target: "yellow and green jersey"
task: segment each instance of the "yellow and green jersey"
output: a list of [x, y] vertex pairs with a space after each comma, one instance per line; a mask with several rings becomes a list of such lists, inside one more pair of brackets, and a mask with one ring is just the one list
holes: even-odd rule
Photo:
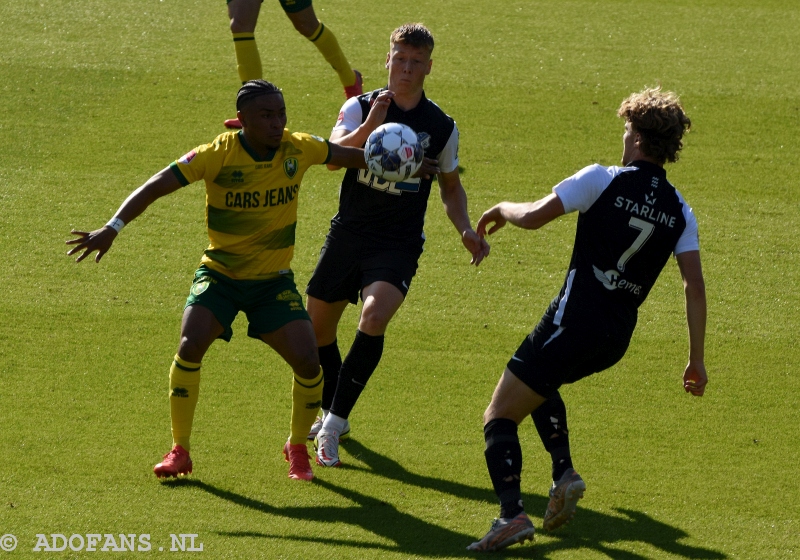
[[169, 166], [183, 185], [203, 179], [206, 185], [206, 214], [210, 246], [205, 250], [201, 264], [235, 279], [268, 279], [289, 271], [294, 248], [297, 213], [297, 198], [304, 173], [311, 165], [327, 163], [330, 157], [330, 148], [327, 141], [319, 137], [303, 133], [294, 133], [284, 130], [280, 146], [261, 159], [248, 145], [241, 131], [221, 133], [212, 143], [197, 147]]

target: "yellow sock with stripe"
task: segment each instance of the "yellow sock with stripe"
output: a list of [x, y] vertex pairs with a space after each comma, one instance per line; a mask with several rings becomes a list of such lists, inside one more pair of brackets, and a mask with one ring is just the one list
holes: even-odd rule
[[354, 85], [356, 80], [355, 75], [346, 57], [342, 51], [334, 34], [324, 24], [320, 23], [320, 25], [309, 39], [316, 47], [337, 73], [341, 82], [344, 87], [348, 87]]
[[308, 434], [318, 414], [321, 404], [323, 384], [323, 376], [321, 370], [315, 379], [303, 379], [294, 374], [292, 386], [292, 407], [289, 442], [293, 445], [307, 442]]
[[184, 361], [176, 354], [170, 370], [170, 405], [173, 445], [180, 445], [189, 452], [190, 446], [190, 438], [195, 408], [198, 400], [201, 364]]
[[233, 33], [233, 38], [237, 63], [237, 70], [242, 83], [248, 81], [262, 78], [262, 66], [259, 53], [253, 33]]

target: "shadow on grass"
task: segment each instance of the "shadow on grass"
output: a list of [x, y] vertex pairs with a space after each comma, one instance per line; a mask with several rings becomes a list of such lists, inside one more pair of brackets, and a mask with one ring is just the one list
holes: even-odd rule
[[360, 527], [364, 530], [396, 543], [392, 545], [353, 539], [339, 539], [327, 531], [316, 537], [308, 537], [256, 532], [221, 532], [222, 535], [321, 543], [355, 548], [383, 550], [418, 556], [440, 556], [458, 550], [464, 550], [465, 546], [474, 540], [471, 535], [456, 532], [434, 525], [398, 510], [392, 505], [380, 499], [350, 489], [346, 489], [317, 478], [312, 483], [355, 502], [356, 506], [279, 507], [201, 482], [195, 479], [185, 479], [163, 483], [175, 487], [190, 487], [197, 488], [240, 506], [268, 514], [293, 519], [301, 519], [305, 522], [334, 523], [346, 523]]
[[[327, 536], [311, 537], [255, 532], [222, 532], [225, 536], [288, 540], [329, 544], [371, 550], [385, 550], [418, 557], [469, 555], [464, 547], [484, 535], [469, 535], [431, 524], [402, 511], [381, 499], [316, 478], [312, 483], [354, 502], [355, 506], [284, 507], [276, 506], [207, 484], [196, 479], [184, 479], [162, 483], [175, 488], [184, 487], [197, 488], [237, 505], [271, 515], [322, 523], [348, 523], [390, 541], [393, 545]], [[552, 534], [547, 543], [512, 547], [494, 556], [503, 557], [530, 557], [533, 553], [537, 558], [546, 559], [551, 553], [582, 549], [594, 550], [614, 559], [627, 560], [647, 560], [646, 556], [616, 548], [627, 543], [645, 543], [680, 558], [717, 560], [728, 558], [724, 553], [678, 542], [689, 536], [686, 532], [656, 520], [642, 512], [623, 509], [615, 510], [622, 516], [613, 516], [580, 508], [572, 525]], [[350, 465], [343, 470], [358, 470], [413, 486], [482, 502], [496, 503], [496, 497], [491, 490], [408, 472], [397, 462], [368, 449], [354, 439], [341, 443], [351, 454], [370, 468]], [[545, 496], [527, 494], [524, 498], [528, 512], [544, 512], [549, 498]]]
[[[354, 458], [366, 464], [369, 468], [353, 465], [343, 465], [347, 468], [369, 473], [420, 488], [430, 489], [455, 496], [481, 502], [495, 503], [497, 499], [493, 490], [465, 485], [454, 481], [441, 479], [410, 472], [396, 461], [373, 451], [367, 448], [354, 439], [350, 438], [340, 443]], [[482, 460], [477, 468], [485, 468]]]

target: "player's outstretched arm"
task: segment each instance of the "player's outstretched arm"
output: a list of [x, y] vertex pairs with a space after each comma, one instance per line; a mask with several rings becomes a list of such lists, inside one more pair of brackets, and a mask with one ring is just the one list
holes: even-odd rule
[[689, 362], [685, 369], [683, 377], [685, 391], [689, 392], [695, 396], [703, 396], [708, 380], [704, 362], [704, 350], [707, 310], [705, 287], [699, 251], [694, 250], [681, 253], [675, 256], [683, 279], [686, 308], [686, 313], [689, 335]]
[[[116, 213], [111, 221], [118, 220], [127, 224], [144, 212], [149, 205], [159, 198], [175, 191], [181, 187], [181, 183], [175, 175], [169, 168], [165, 168], [128, 196]], [[98, 251], [94, 262], [99, 262], [102, 257], [110, 248], [118, 234], [117, 230], [112, 227], [110, 223], [96, 230], [88, 232], [73, 229], [70, 233], [77, 237], [66, 241], [66, 245], [75, 245], [66, 255], [72, 255], [83, 250], [83, 253], [77, 257], [76, 262], [80, 262], [93, 252]]]
[[447, 216], [460, 234], [462, 243], [472, 256], [471, 264], [478, 266], [483, 259], [489, 255], [490, 249], [488, 242], [477, 234], [472, 228], [467, 209], [467, 196], [460, 179], [458, 168], [448, 173], [439, 173], [438, 178], [440, 194]]
[[330, 144], [331, 156], [328, 165], [330, 169], [332, 165], [337, 169], [343, 167], [347, 168], [366, 169], [367, 165], [364, 156], [364, 152], [362, 148], [356, 147], [341, 146], [331, 142]]
[[566, 213], [563, 204], [555, 193], [551, 194], [534, 203], [523, 203], [501, 202], [483, 213], [479, 220], [476, 228], [478, 235], [482, 237], [493, 234], [508, 223], [524, 229], [537, 229]]

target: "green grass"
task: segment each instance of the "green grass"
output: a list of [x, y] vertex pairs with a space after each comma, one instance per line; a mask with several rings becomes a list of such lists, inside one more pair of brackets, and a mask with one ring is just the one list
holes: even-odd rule
[[[223, 2], [161, 0], [0, 3], [0, 138], [0, 240], [5, 254], [0, 280], [0, 534], [16, 534], [20, 546], [8, 558], [32, 558], [37, 534], [150, 533], [153, 557], [169, 553], [170, 533], [197, 533], [209, 558], [462, 558], [465, 546], [485, 532], [497, 506], [483, 462], [482, 412], [506, 360], [537, 320], [562, 282], [574, 232], [574, 215], [533, 233], [507, 228], [493, 237], [490, 259], [474, 270], [434, 194], [428, 210], [426, 250], [410, 296], [389, 329], [384, 359], [353, 415], [353, 439], [343, 445], [343, 470], [317, 470], [314, 484], [290, 482], [279, 450], [286, 437], [290, 408], [288, 367], [265, 346], [245, 337], [245, 320], [237, 320], [233, 342], [215, 345], [207, 355], [193, 441], [194, 476], [177, 483], [156, 482], [150, 468], [169, 447], [167, 369], [177, 343], [182, 305], [205, 242], [202, 187], [198, 184], [160, 201], [125, 230], [101, 264], [75, 264], [64, 255], [69, 229], [100, 227], [132, 189], [189, 149], [213, 138], [232, 114], [237, 77]], [[509, 548], [506, 556], [563, 559], [790, 558], [800, 552], [798, 369], [800, 173], [800, 7], [790, 2], [766, 1], [456, 1], [383, 4], [318, 0], [314, 5], [370, 88], [384, 84], [389, 31], [402, 22], [419, 19], [431, 27], [438, 41], [426, 92], [459, 122], [461, 155], [472, 218], [499, 200], [534, 200], [561, 179], [589, 163], [616, 164], [621, 154], [622, 123], [614, 115], [623, 96], [657, 82], [680, 93], [694, 125], [681, 160], [667, 172], [698, 214], [709, 301], [707, 356], [710, 385], [703, 400], [684, 395], [679, 379], [687, 356], [680, 277], [672, 262], [649, 297], [627, 356], [613, 369], [566, 388], [575, 463], [589, 486], [574, 523], [556, 535], [537, 535], [535, 545]], [[338, 81], [312, 46], [297, 35], [275, 1], [264, 3], [257, 33], [266, 75], [285, 90], [290, 128], [327, 136], [343, 99]], [[320, 168], [309, 171], [302, 187], [295, 268], [299, 286], [307, 283], [335, 207], [339, 176]], [[526, 463], [522, 482], [528, 511], [537, 518], [544, 512], [550, 462], [529, 422], [520, 429]], [[344, 349], [353, 338], [358, 311], [349, 309], [340, 328]], [[86, 557], [68, 550], [57, 557]]]

